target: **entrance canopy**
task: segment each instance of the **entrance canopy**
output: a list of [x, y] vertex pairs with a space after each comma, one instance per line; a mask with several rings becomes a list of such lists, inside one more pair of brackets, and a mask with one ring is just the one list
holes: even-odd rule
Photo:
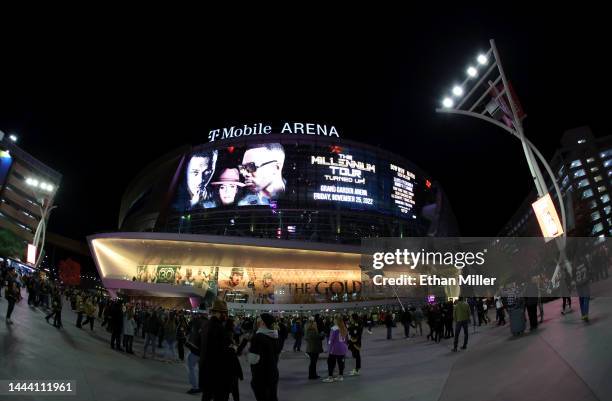
[[355, 247], [281, 240], [165, 233], [108, 233], [88, 237], [89, 246], [102, 280], [107, 288], [121, 288], [149, 292], [175, 293], [174, 296], [197, 295], [204, 296], [209, 289], [215, 291], [219, 288], [258, 288], [258, 292], [265, 292], [266, 284], [272, 285], [288, 274], [305, 278], [323, 277], [330, 280], [360, 280], [359, 264], [361, 260], [360, 247]]

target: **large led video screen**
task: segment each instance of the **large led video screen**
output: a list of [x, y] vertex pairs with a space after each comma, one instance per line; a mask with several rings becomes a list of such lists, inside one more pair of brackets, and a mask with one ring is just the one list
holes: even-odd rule
[[411, 168], [385, 159], [384, 153], [335, 145], [287, 144], [270, 142], [252, 144], [243, 147], [233, 146], [196, 150], [186, 158], [174, 206], [176, 211], [187, 212], [196, 210], [251, 207], [325, 209], [346, 209], [376, 211], [412, 219], [417, 213], [419, 191], [423, 190], [424, 177], [417, 177]]

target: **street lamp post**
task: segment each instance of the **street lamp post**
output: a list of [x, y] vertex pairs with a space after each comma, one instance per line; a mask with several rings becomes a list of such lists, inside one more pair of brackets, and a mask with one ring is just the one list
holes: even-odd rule
[[[550, 177], [559, 202], [563, 234], [555, 239], [559, 252], [560, 258], [552, 278], [558, 277], [559, 269], [562, 264], [569, 270], [569, 265], [565, 257], [565, 250], [567, 230], [565, 206], [561, 192], [554, 174], [547, 161], [531, 141], [525, 137], [522, 122], [524, 116], [503, 69], [497, 48], [494, 40], [490, 40], [490, 48], [486, 54], [480, 54], [477, 58], [477, 66], [469, 66], [466, 71], [467, 76], [461, 85], [454, 86], [452, 90], [452, 96], [445, 97], [442, 102], [443, 108], [437, 108], [435, 112], [463, 115], [486, 121], [503, 129], [520, 140], [539, 198], [545, 196], [548, 192], [548, 187], [542, 175], [537, 158], [541, 162]], [[471, 83], [471, 89], [466, 92], [466, 86]]]
[[33, 244], [36, 248], [37, 254], [35, 261], [35, 267], [38, 268], [42, 260], [42, 250], [44, 246], [46, 237], [46, 229], [47, 221], [52, 210], [58, 207], [52, 204], [52, 200], [56, 191], [56, 187], [54, 185], [43, 182], [39, 182], [37, 179], [27, 178], [25, 183], [31, 188], [34, 195], [39, 203], [40, 217], [33, 239]]

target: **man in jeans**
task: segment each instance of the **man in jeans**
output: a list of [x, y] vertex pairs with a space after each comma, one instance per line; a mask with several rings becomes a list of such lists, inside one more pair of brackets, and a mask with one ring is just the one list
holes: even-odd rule
[[454, 345], [453, 352], [457, 352], [459, 333], [462, 328], [464, 331], [464, 340], [463, 344], [462, 349], [466, 349], [468, 341], [468, 326], [470, 318], [470, 307], [463, 299], [461, 296], [458, 301], [454, 307], [453, 314], [453, 318], [456, 326], [455, 327]]
[[200, 342], [201, 328], [204, 327], [207, 320], [198, 314], [190, 321], [188, 329], [188, 338], [185, 345], [190, 351], [187, 360], [187, 365], [189, 373], [188, 376], [191, 387], [192, 388], [186, 392], [189, 394], [196, 394], [202, 392], [199, 386], [198, 379], [196, 375], [196, 371], [199, 366], [200, 352]]

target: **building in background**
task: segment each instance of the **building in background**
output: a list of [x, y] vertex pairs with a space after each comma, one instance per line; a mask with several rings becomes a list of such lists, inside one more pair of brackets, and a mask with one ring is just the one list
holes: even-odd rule
[[0, 229], [8, 230], [23, 241], [24, 255], [27, 244], [32, 242], [45, 207], [52, 205], [62, 178], [61, 174], [46, 165], [29, 154], [19, 147], [7, 136], [0, 133]]
[[[589, 127], [580, 127], [565, 132], [561, 139], [561, 148], [557, 150], [552, 159], [550, 165], [557, 177], [560, 189], [566, 205], [567, 227], [568, 235], [578, 237], [606, 237], [612, 235], [612, 136], [595, 138]], [[537, 194], [534, 189], [529, 195], [500, 233], [500, 236], [512, 236], [517, 237], [540, 236], [541, 233], [531, 205], [537, 198]], [[552, 184], [548, 178], [549, 190], [552, 198], [556, 200], [557, 196]]]
[[207, 304], [218, 295], [236, 306], [251, 308], [295, 304], [324, 305], [336, 302], [366, 302], [383, 303], [395, 295], [375, 288], [360, 264], [360, 243], [363, 238], [392, 237], [458, 236], [456, 219], [440, 185], [428, 174], [401, 156], [379, 148], [321, 133], [329, 127], [301, 123], [302, 133], [283, 134], [287, 129], [263, 132], [260, 127], [231, 128], [222, 138], [210, 137], [210, 143], [176, 149], [147, 166], [130, 184], [122, 198], [117, 232], [88, 236], [90, 248], [103, 283], [107, 289], [132, 296], [189, 297], [193, 306], [199, 298]]

